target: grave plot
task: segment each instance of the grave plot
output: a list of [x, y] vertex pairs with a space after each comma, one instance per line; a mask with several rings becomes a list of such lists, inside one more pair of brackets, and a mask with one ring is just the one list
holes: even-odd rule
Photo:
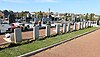
[[33, 36], [33, 31], [28, 31], [26, 32], [22, 32], [22, 37], [23, 41], [25, 39], [31, 39]]

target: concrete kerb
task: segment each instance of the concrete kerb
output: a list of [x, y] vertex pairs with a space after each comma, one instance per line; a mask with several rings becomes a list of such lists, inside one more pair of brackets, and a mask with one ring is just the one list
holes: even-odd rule
[[35, 51], [30, 52], [19, 56], [17, 57], [27, 57], [33, 55], [34, 55], [41, 52], [51, 48], [59, 45], [65, 43], [74, 39], [78, 39], [77, 38], [85, 35], [93, 32], [99, 29], [100, 29], [100, 28], [98, 28], [93, 30], [92, 30], [88, 32], [81, 34], [71, 38], [60, 42], [46, 47], [39, 49]]

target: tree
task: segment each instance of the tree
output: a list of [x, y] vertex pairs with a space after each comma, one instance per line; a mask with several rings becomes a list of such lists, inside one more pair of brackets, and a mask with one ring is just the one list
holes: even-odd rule
[[64, 18], [67, 22], [68, 19], [68, 15], [67, 17], [68, 13], [65, 13], [64, 16]]
[[89, 13], [88, 15], [88, 12], [85, 16], [85, 20], [88, 20]]
[[43, 18], [43, 13], [40, 11], [38, 17], [39, 15], [40, 20], [41, 19]]
[[11, 10], [8, 11], [10, 12], [8, 13], [13, 14], [13, 11]]
[[93, 21], [94, 19], [94, 15], [96, 14], [92, 13], [90, 15], [90, 20]]
[[3, 12], [5, 17], [8, 17], [9, 13], [10, 14], [8, 10], [4, 10]]

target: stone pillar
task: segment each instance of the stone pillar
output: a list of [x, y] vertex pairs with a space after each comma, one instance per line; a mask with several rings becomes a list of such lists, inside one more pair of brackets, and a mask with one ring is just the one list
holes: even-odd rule
[[74, 23], [74, 27], [73, 29], [75, 32], [76, 28], [76, 23]]
[[60, 32], [60, 25], [56, 25], [56, 33], [59, 34]]
[[68, 23], [67, 28], [67, 32], [70, 32], [71, 28], [70, 30], [70, 23]]
[[78, 26], [78, 30], [82, 29], [81, 28], [81, 23], [79, 21]]
[[36, 26], [34, 27], [33, 28], [33, 39], [35, 40], [39, 38], [39, 28], [40, 27]]
[[66, 24], [63, 24], [63, 33], [66, 33]]
[[46, 27], [45, 36], [50, 36], [50, 25], [47, 25]]
[[15, 29], [14, 30], [14, 43], [21, 42], [22, 42], [22, 35], [21, 28], [17, 28]]

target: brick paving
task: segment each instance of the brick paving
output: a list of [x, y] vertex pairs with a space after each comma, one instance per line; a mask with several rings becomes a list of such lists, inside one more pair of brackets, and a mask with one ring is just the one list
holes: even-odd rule
[[29, 57], [100, 57], [100, 29], [96, 31], [86, 35], [73, 40], [60, 45], [47, 50], [39, 53], [35, 55]]

